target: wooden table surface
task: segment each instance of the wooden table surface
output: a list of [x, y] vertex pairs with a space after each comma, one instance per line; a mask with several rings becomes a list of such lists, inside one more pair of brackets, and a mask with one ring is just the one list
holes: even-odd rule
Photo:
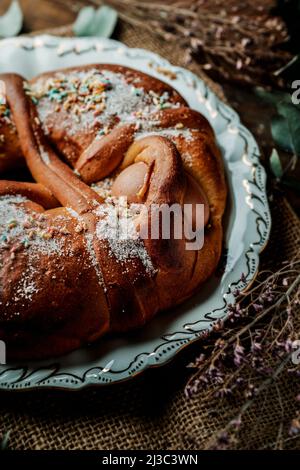
[[[263, 104], [255, 95], [252, 90], [244, 88], [235, 84], [224, 83], [220, 83], [224, 90], [227, 98], [232, 107], [235, 108], [240, 115], [243, 122], [254, 134], [259, 144], [262, 151], [262, 157], [267, 166], [268, 158], [274, 145], [272, 139], [269, 128], [270, 118], [274, 110], [267, 105]], [[62, 26], [72, 23], [76, 15], [76, 3], [69, 0], [62, 1], [60, 0], [19, 0], [23, 10], [24, 16], [24, 26], [22, 32], [26, 33], [39, 30]], [[291, 204], [300, 216], [300, 195], [291, 190], [284, 190]], [[0, 0], [0, 15], [4, 12], [12, 0]], [[295, 172], [300, 181], [300, 164]]]

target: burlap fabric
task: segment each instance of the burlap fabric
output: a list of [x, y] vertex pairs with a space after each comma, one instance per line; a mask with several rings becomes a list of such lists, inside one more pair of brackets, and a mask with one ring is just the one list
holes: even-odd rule
[[[238, 401], [221, 403], [219, 399], [204, 400], [201, 395], [189, 400], [184, 395], [184, 387], [189, 373], [186, 366], [199, 350], [200, 344], [195, 344], [181, 353], [168, 365], [162, 368], [150, 370], [133, 380], [117, 386], [99, 389], [89, 389], [81, 392], [43, 391], [18, 393], [4, 392], [0, 393], [0, 434], [10, 431], [10, 447], [14, 449], [151, 449], [155, 450], [170, 449], [193, 449], [198, 450], [206, 447], [211, 436], [237, 414], [239, 407]], [[273, 448], [278, 438], [278, 425], [283, 422], [286, 427], [296, 411], [295, 388], [292, 380], [287, 379], [285, 374], [284, 380], [279, 380], [276, 387], [270, 387], [248, 411], [235, 447], [241, 449], [252, 449]], [[287, 203], [281, 196], [277, 194], [271, 204], [273, 223], [271, 240], [262, 257], [262, 269], [267, 268], [274, 269], [280, 261], [292, 258], [300, 247], [300, 222]], [[119, 37], [130, 46], [140, 46], [150, 49], [167, 57], [174, 63], [180, 63], [181, 50], [174, 51], [174, 46], [164, 46], [153, 37], [141, 31], [135, 31], [130, 27], [122, 27]], [[300, 448], [299, 439], [292, 439], [284, 444], [285, 448]], [[222, 96], [221, 91], [216, 85], [209, 83], [215, 92]], [[196, 72], [208, 81], [206, 77], [199, 68]], [[277, 399], [280, 393], [281, 401]]]

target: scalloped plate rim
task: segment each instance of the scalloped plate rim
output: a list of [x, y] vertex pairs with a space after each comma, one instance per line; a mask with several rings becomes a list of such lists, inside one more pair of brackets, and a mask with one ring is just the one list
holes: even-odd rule
[[[139, 48], [130, 48], [118, 41], [98, 38], [64, 38], [48, 35], [43, 36], [11, 38], [0, 41], [0, 49], [6, 44], [21, 46], [27, 53], [38, 47], [60, 48], [65, 44], [73, 44], [73, 46], [61, 54], [82, 54], [94, 50], [105, 48], [105, 44], [109, 45], [110, 50], [118, 51], [122, 54], [139, 54], [146, 58], [166, 67], [174, 72], [183, 76], [187, 76], [199, 86], [205, 90], [207, 102], [210, 103], [209, 98], [214, 100], [214, 105], [217, 110], [221, 109], [223, 113], [227, 115], [228, 130], [233, 123], [239, 135], [245, 134], [243, 138], [247, 145], [252, 144], [255, 150], [251, 153], [247, 157], [260, 173], [260, 188], [258, 188], [265, 217], [264, 223], [266, 231], [263, 242], [253, 242], [252, 246], [255, 264], [255, 270], [242, 288], [247, 289], [254, 280], [259, 270], [259, 255], [265, 247], [269, 238], [271, 226], [271, 217], [266, 195], [266, 173], [259, 161], [260, 152], [257, 143], [249, 130], [241, 124], [239, 116], [231, 107], [224, 103], [210, 90], [209, 86], [193, 73], [181, 67], [171, 65], [166, 59], [152, 52]], [[39, 388], [47, 388], [74, 391], [93, 386], [100, 386], [121, 383], [138, 375], [147, 369], [164, 365], [173, 359], [180, 351], [200, 338], [204, 332], [212, 328], [213, 318], [208, 328], [196, 331], [190, 328], [181, 333], [185, 337], [180, 344], [176, 344], [171, 354], [166, 354], [156, 363], [151, 363], [150, 358], [155, 355], [155, 351], [165, 345], [165, 338], [171, 335], [165, 334], [161, 337], [162, 341], [152, 352], [140, 353], [134, 358], [126, 369], [112, 372], [99, 366], [98, 376], [108, 372], [115, 378], [102, 382], [94, 382], [90, 376], [92, 370], [98, 368], [87, 369], [80, 377], [67, 372], [59, 372], [60, 358], [56, 358], [48, 367], [38, 367], [27, 375], [28, 370], [27, 366], [13, 367], [0, 365], [0, 390], [31, 390]], [[7, 382], [1, 381], [2, 376], [8, 374], [12, 376], [18, 371], [22, 373], [13, 381]], [[226, 302], [213, 311], [221, 311], [225, 314]], [[140, 367], [134, 370], [133, 365], [144, 356]], [[160, 75], [153, 73], [153, 75], [169, 83], [167, 79]], [[44, 376], [38, 379], [33, 377], [44, 371]], [[79, 44], [88, 45], [80, 51]], [[256, 223], [257, 234], [260, 232]], [[77, 378], [74, 382], [72, 377]], [[184, 324], [184, 328], [189, 324]], [[247, 252], [243, 253], [246, 257]]]

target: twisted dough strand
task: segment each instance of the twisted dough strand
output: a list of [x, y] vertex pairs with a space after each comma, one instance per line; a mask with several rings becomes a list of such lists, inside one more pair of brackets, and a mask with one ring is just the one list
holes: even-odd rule
[[[52, 237], [48, 247], [33, 241], [36, 251], [21, 244], [19, 231], [14, 227], [15, 238], [0, 244], [0, 333], [11, 345], [12, 354], [34, 357], [40, 357], [65, 353], [85, 343], [96, 339], [107, 331], [124, 331], [142, 325], [160, 310], [172, 307], [187, 298], [198, 289], [200, 284], [212, 274], [220, 257], [222, 236], [222, 217], [225, 205], [226, 189], [220, 153], [215, 143], [213, 131], [203, 116], [184, 106], [177, 106], [154, 113], [150, 120], [150, 130], [139, 138], [136, 126], [121, 122], [99, 141], [97, 135], [74, 161], [75, 174], [61, 159], [46, 136], [35, 106], [24, 90], [24, 79], [9, 73], [0, 77], [6, 84], [8, 102], [17, 131], [19, 142], [27, 164], [37, 184], [0, 181], [0, 210], [2, 197], [4, 211], [10, 210], [33, 219], [39, 230], [51, 230]], [[146, 175], [138, 197], [147, 209], [154, 204], [184, 204], [186, 200], [203, 200], [203, 189], [210, 207], [209, 225], [205, 228], [205, 243], [201, 250], [185, 250], [185, 239], [177, 240], [172, 236], [170, 240], [153, 239], [138, 240], [131, 253], [125, 250], [125, 258], [120, 243], [115, 250], [99, 228], [105, 219], [102, 212], [111, 205], [88, 185], [108, 176], [116, 183], [127, 170], [129, 177], [136, 165], [142, 165]], [[20, 300], [16, 294], [29, 266], [31, 278], [36, 290], [31, 293], [27, 285]], [[136, 220], [138, 229], [151, 221], [152, 214], [142, 212]], [[187, 130], [186, 134], [177, 131], [171, 134], [178, 124]], [[180, 97], [174, 93], [174, 102], [183, 103]], [[56, 284], [57, 292], [48, 303]], [[152, 86], [160, 87], [152, 78]], [[25, 227], [23, 232], [27, 234], [30, 228]], [[60, 245], [60, 252], [53, 249]]]

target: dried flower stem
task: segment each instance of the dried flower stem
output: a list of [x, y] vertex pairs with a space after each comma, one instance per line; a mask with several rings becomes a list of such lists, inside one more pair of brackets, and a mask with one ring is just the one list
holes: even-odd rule
[[[196, 60], [213, 72], [226, 79], [254, 84], [263, 83], [271, 79], [275, 83], [281, 85], [282, 81], [279, 76], [273, 74], [291, 60], [291, 55], [281, 47], [289, 39], [284, 23], [279, 17], [271, 16], [270, 10], [274, 5], [273, 0], [267, 0], [263, 4], [257, 0], [247, 1], [242, 4], [233, 0], [226, 1], [226, 8], [221, 0], [214, 0], [207, 2], [196, 0], [192, 3], [188, 0], [180, 2], [141, 2], [137, 0], [106, 0], [105, 3], [110, 5], [118, 11], [120, 18], [132, 25], [148, 30], [166, 41], [173, 41], [186, 50], [186, 60]], [[102, 4], [103, 0], [89, 0], [90, 5], [98, 6]]]
[[[242, 417], [260, 395], [262, 392], [266, 391], [271, 384], [276, 381], [276, 380], [285, 368], [290, 360], [291, 354], [288, 354], [275, 370], [273, 374], [262, 382], [260, 386], [257, 388], [255, 396], [247, 400], [240, 409], [239, 413], [218, 433], [220, 434], [224, 434], [232, 428], [232, 422], [237, 420], [241, 420]], [[213, 438], [206, 443], [205, 450], [216, 448], [215, 447], [215, 441], [217, 436], [213, 436]]]
[[300, 267], [299, 252], [290, 263], [285, 263], [275, 272], [265, 271], [260, 274], [251, 288], [244, 292], [235, 292], [236, 301], [234, 305], [229, 306], [230, 316], [222, 328], [218, 328], [212, 337], [207, 339], [203, 347], [205, 352], [200, 355], [191, 366], [196, 370], [187, 385], [186, 392], [188, 396], [201, 392], [203, 399], [210, 400], [217, 396], [222, 400], [235, 396], [240, 401], [243, 395], [246, 399], [239, 408], [234, 418], [210, 438], [205, 448], [230, 448], [235, 446], [242, 419], [249, 407], [256, 401], [256, 397], [273, 385], [277, 391], [281, 420], [277, 430], [275, 448], [282, 448], [284, 441], [292, 434], [300, 433], [300, 422], [297, 416], [292, 421], [291, 429], [287, 430], [284, 423], [282, 400], [276, 381], [279, 375], [286, 373], [299, 379], [299, 367], [291, 362], [294, 341], [299, 338], [299, 329], [296, 325], [297, 319], [296, 311], [300, 304]]

